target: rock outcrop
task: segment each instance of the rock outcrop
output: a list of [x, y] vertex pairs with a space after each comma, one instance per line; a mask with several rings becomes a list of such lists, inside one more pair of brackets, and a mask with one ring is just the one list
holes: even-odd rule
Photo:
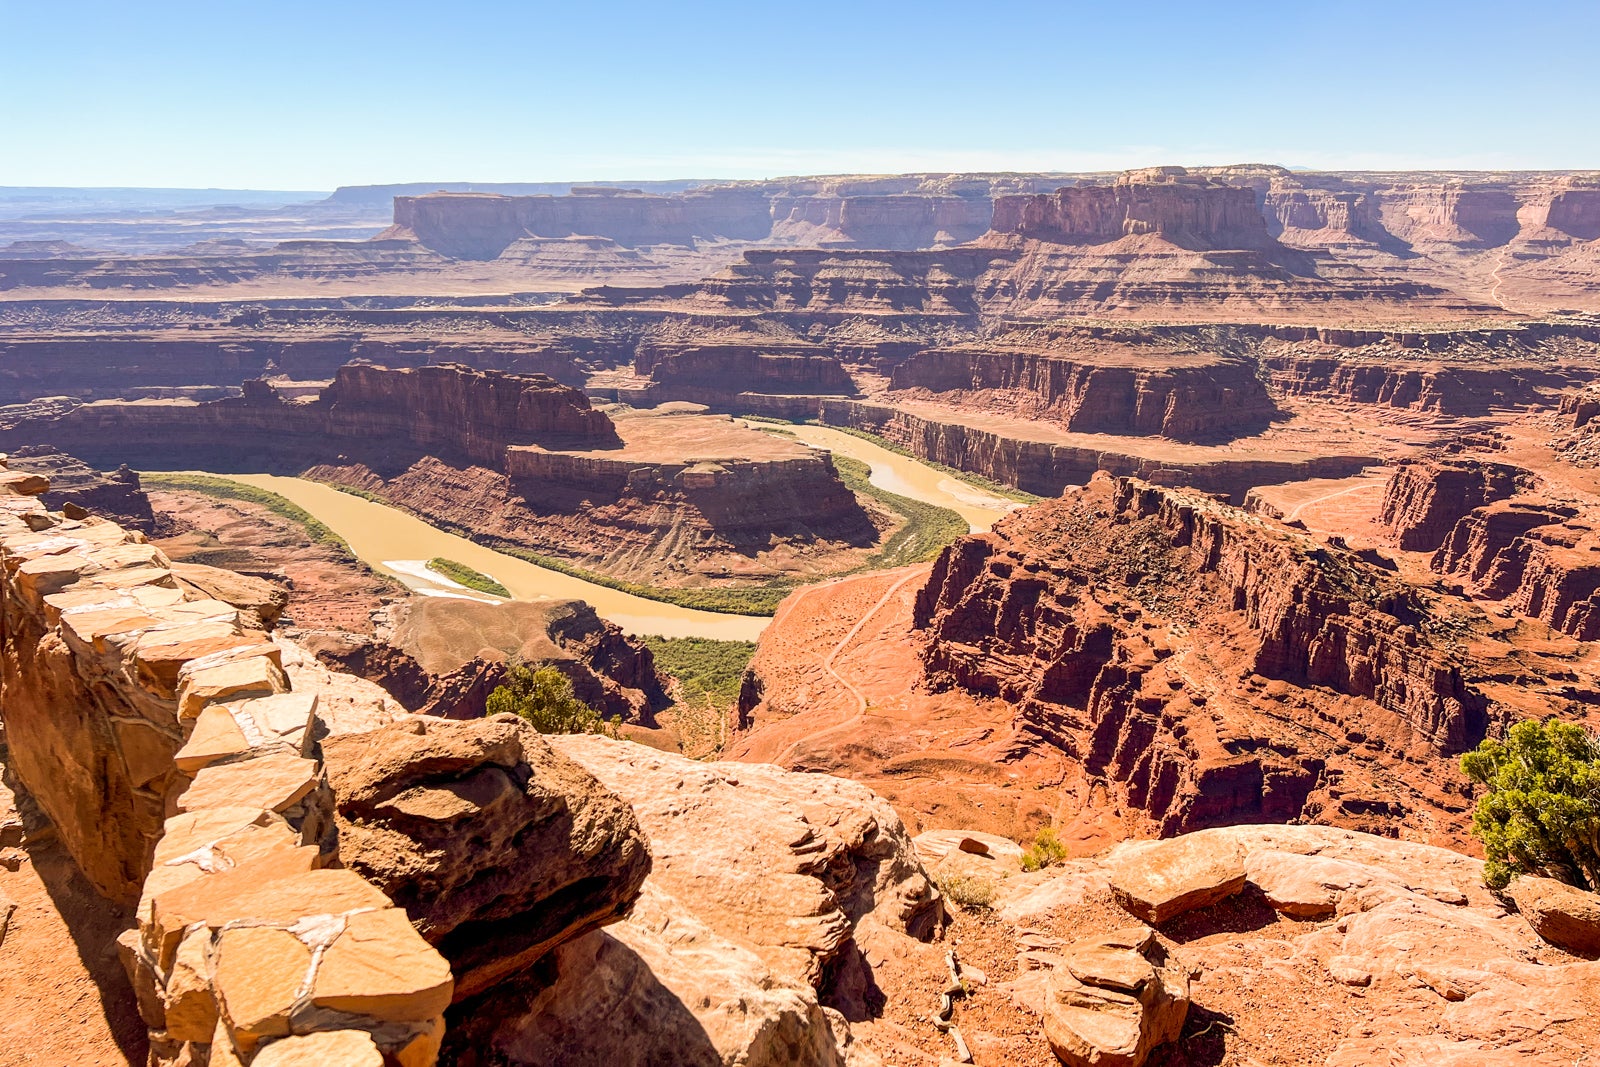
[[1548, 878], [1525, 875], [1514, 880], [1507, 890], [1518, 911], [1542, 939], [1573, 954], [1590, 959], [1600, 958], [1600, 894], [1585, 891]]
[[[136, 903], [137, 924], [117, 941], [150, 1038], [151, 1065], [241, 1063], [432, 1066], [451, 1001], [529, 963], [562, 941], [617, 919], [631, 903], [650, 860], [628, 806], [517, 723], [413, 720], [371, 684], [323, 669], [300, 648], [249, 628], [240, 610], [176, 578], [164, 555], [138, 534], [103, 520], [48, 512], [34, 499], [49, 488], [44, 477], [3, 469], [0, 484], [0, 693], [10, 769], [36, 802], [93, 888], [114, 901]], [[444, 948], [443, 956], [418, 933], [413, 918]]]
[[531, 727], [511, 715], [466, 722], [417, 718], [368, 732], [327, 739], [322, 746], [324, 765], [335, 796], [340, 864], [368, 879], [407, 912], [415, 928], [451, 962], [457, 1000], [474, 996], [531, 965], [559, 944], [626, 916], [650, 867], [650, 853], [629, 806], [548, 745]]
[[851, 1032], [847, 1020], [870, 1015], [871, 959], [886, 939], [911, 944], [936, 932], [942, 908], [893, 809], [862, 786], [825, 776], [795, 774], [768, 767], [700, 763], [603, 738], [561, 737], [552, 744], [633, 805], [655, 858], [640, 904], [632, 918], [559, 948], [548, 971], [490, 992], [470, 1005], [470, 1019], [449, 1038], [460, 1063], [533, 1064], [555, 1057], [574, 1064], [642, 1065], [651, 1063], [843, 1065]]
[[1552, 498], [1533, 473], [1510, 465], [1475, 459], [1453, 459], [1406, 464], [1397, 469], [1387, 485], [1380, 521], [1389, 527], [1402, 549], [1431, 552], [1430, 565], [1437, 573], [1461, 580], [1475, 595], [1504, 602], [1508, 608], [1585, 641], [1600, 637], [1600, 564], [1593, 560], [1600, 544], [1592, 526], [1591, 509], [1583, 501]]
[[10, 453], [13, 460], [50, 480], [50, 490], [40, 498], [45, 506], [53, 510], [80, 510], [109, 520], [127, 528], [149, 533], [154, 525], [154, 518], [149, 500], [141, 486], [138, 474], [125, 466], [107, 472], [97, 471], [76, 458], [49, 447], [24, 445]]
[[[1587, 990], [1600, 966], [1546, 947], [1520, 915], [1511, 914], [1483, 884], [1481, 861], [1445, 849], [1319, 826], [1238, 826], [1175, 839], [1198, 850], [1221, 849], [1240, 856], [1250, 879], [1237, 895], [1177, 917], [1144, 936], [1171, 958], [1186, 982], [1191, 1023], [1182, 1030], [1180, 1055], [1201, 1062], [1271, 1054], [1297, 1064], [1357, 1067], [1396, 1059], [1446, 1063], [1531, 1063], [1543, 1067], [1562, 1067], [1590, 1056], [1599, 1007]], [[1117, 932], [1133, 919], [1114, 905], [1108, 885], [1108, 860], [1074, 859], [1038, 874], [1015, 874], [999, 883], [992, 914], [1016, 941], [1017, 976], [1002, 986], [1028, 1023], [1042, 1015], [1050, 1036], [1052, 989], [1083, 984], [1078, 969], [1151, 980], [1149, 961], [1078, 948], [1078, 939], [1126, 944], [1140, 939]], [[1131, 992], [1116, 1002], [1126, 1012], [1117, 1031], [1129, 1045], [1136, 1040]]]
[[1156, 366], [1146, 366], [1130, 351], [1101, 346], [1067, 344], [1055, 352], [1014, 348], [1001, 344], [921, 350], [894, 368], [889, 384], [894, 391], [974, 410], [1005, 412], [1056, 424], [1070, 432], [1166, 437], [1185, 441], [1227, 439], [1260, 431], [1279, 413], [1249, 360], [1201, 353], [1169, 353]]
[[[1447, 757], [1481, 741], [1489, 722], [1487, 698], [1467, 680], [1468, 666], [1445, 639], [1450, 625], [1410, 587], [1354, 554], [1192, 493], [1100, 476], [1085, 488], [1014, 514], [988, 534], [962, 538], [943, 553], [917, 599], [914, 624], [928, 635], [923, 657], [929, 685], [1000, 698], [1015, 708], [1020, 726], [1068, 753], [1167, 834], [1253, 818], [1385, 821], [1422, 808], [1426, 822], [1459, 820], [1465, 801]], [[1404, 767], [1405, 792], [1381, 788], [1345, 755], [1353, 741], [1371, 759]]]
[[1189, 977], [1181, 963], [1170, 955], [1149, 927], [1137, 926], [1080, 940], [1065, 950], [1063, 963], [1051, 971], [1045, 999], [1044, 1033], [1057, 1058], [1068, 1067], [1141, 1067], [1155, 1047], [1177, 1039], [1183, 1028], [1189, 1005]]

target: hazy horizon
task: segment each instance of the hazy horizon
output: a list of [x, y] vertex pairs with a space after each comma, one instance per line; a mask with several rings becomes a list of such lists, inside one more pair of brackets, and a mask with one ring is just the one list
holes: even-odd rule
[[826, 2], [795, 10], [712, 2], [687, 10], [627, 2], [597, 7], [477, 2], [444, 9], [415, 3], [323, 5], [297, 0], [238, 7], [179, 0], [156, 7], [102, 3], [36, 5], [0, 0], [8, 31], [0, 41], [0, 67], [13, 104], [0, 114], [0, 186], [330, 191], [340, 185], [399, 184], [422, 174], [478, 183], [682, 178], [685, 174], [741, 179], [803, 174], [929, 171], [1113, 171], [1159, 163], [1197, 165], [1279, 160], [1318, 170], [1559, 170], [1600, 168], [1599, 83], [1589, 51], [1600, 34], [1600, 5], [1536, 0], [1513, 10], [1486, 3], [1321, 6], [1148, 4], [1118, 9], [1092, 4], [1010, 3], [978, 9], [941, 0], [904, 9]]

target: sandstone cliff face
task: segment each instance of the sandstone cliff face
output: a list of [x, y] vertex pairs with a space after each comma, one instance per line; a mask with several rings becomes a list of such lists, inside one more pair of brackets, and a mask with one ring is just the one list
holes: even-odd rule
[[[150, 1039], [152, 1067], [205, 1063], [435, 1064], [449, 1003], [530, 964], [557, 945], [625, 915], [650, 862], [630, 807], [518, 722], [413, 721], [375, 687], [319, 667], [301, 648], [248, 629], [238, 610], [179, 582], [158, 550], [112, 523], [49, 513], [33, 499], [49, 487], [41, 476], [0, 468], [0, 699], [11, 769], [50, 819], [92, 886], [110, 898], [136, 903], [137, 926], [117, 939]], [[431, 948], [413, 920], [444, 950]]]
[[1475, 595], [1504, 602], [1508, 608], [1582, 640], [1600, 639], [1600, 565], [1593, 561], [1599, 544], [1586, 506], [1548, 497], [1535, 474], [1510, 465], [1468, 458], [1405, 464], [1396, 471], [1387, 485], [1380, 521], [1389, 527], [1402, 549], [1432, 552], [1430, 567], [1441, 574], [1461, 580]]
[[720, 240], [814, 247], [847, 246], [877, 249], [913, 249], [958, 244], [979, 236], [989, 227], [995, 195], [1044, 186], [1043, 180], [1010, 176], [904, 175], [724, 183], [662, 194], [600, 187], [573, 187], [567, 195], [508, 196], [491, 193], [437, 193], [394, 197], [394, 225], [379, 237], [394, 245], [410, 238], [432, 252], [459, 259], [495, 260], [525, 237], [598, 236], [627, 247], [661, 245], [693, 247], [697, 241]]
[[1550, 372], [1546, 369], [1459, 365], [1413, 360], [1409, 366], [1357, 357], [1269, 355], [1261, 361], [1273, 386], [1287, 395], [1332, 396], [1356, 402], [1445, 415], [1479, 415], [1494, 408], [1539, 401], [1539, 387], [1552, 384]]
[[917, 457], [978, 474], [1038, 495], [1056, 496], [1066, 487], [1085, 483], [1097, 472], [1170, 480], [1240, 500], [1255, 485], [1312, 478], [1351, 476], [1377, 458], [1360, 455], [1332, 455], [1306, 460], [1216, 459], [1172, 469], [1151, 458], [1111, 450], [1021, 439], [990, 431], [907, 413], [890, 406], [853, 401], [824, 399], [818, 406], [817, 417], [823, 424], [864, 430], [885, 437]]
[[[1488, 724], [1487, 700], [1468, 681], [1434, 620], [1409, 588], [1356, 556], [1189, 492], [1166, 490], [1133, 480], [1099, 477], [1087, 487], [1017, 513], [989, 534], [961, 539], [942, 555], [917, 601], [915, 624], [928, 633], [924, 659], [931, 685], [999, 697], [1014, 705], [1021, 720], [1124, 794], [1129, 807], [1145, 811], [1163, 833], [1252, 818], [1354, 819], [1419, 807], [1458, 813], [1466, 803], [1441, 756], [1462, 751], [1480, 741]], [[1403, 796], [1361, 795], [1360, 774], [1341, 754], [1353, 742], [1383, 764], [1406, 767], [1414, 782]]]
[[650, 379], [650, 397], [654, 400], [686, 399], [704, 402], [741, 393], [778, 394], [853, 394], [856, 387], [837, 357], [818, 346], [771, 344], [706, 344], [648, 341], [640, 343], [634, 361], [634, 373]]
[[1188, 179], [1154, 182], [1123, 179], [1114, 184], [1064, 188], [1053, 194], [1003, 197], [996, 201], [991, 232], [1062, 244], [1094, 244], [1115, 241], [1128, 235], [1157, 234], [1186, 248], [1261, 248], [1271, 243], [1251, 190]]
[[460, 365], [428, 366], [406, 371], [356, 364], [343, 367], [314, 405], [326, 413], [325, 435], [337, 439], [401, 439], [421, 452], [461, 456], [486, 465], [498, 465], [507, 446], [532, 444], [556, 448], [605, 448], [621, 443], [607, 416], [592, 409], [584, 395], [543, 376], [504, 375], [471, 370]]
[[546, 377], [475, 371], [457, 364], [399, 370], [352, 363], [343, 367], [328, 388], [312, 402], [286, 401], [265, 381], [245, 381], [243, 395], [214, 401], [106, 402], [78, 406], [56, 417], [23, 419], [0, 435], [8, 443], [66, 442], [81, 455], [97, 460], [120, 455], [150, 466], [190, 467], [199, 453], [216, 469], [292, 471], [334, 451], [349, 451], [385, 465], [429, 452], [500, 466], [510, 445], [548, 444], [554, 447], [604, 448], [620, 444], [611, 422], [578, 391]]
[[1146, 367], [1091, 348], [1053, 352], [1022, 351], [1001, 347], [974, 346], [922, 350], [893, 369], [890, 388], [980, 410], [995, 410], [1058, 423], [1067, 431], [1138, 436], [1161, 436], [1187, 441], [1231, 438], [1259, 431], [1278, 413], [1249, 359], [1174, 355], [1163, 366]]
[[1532, 475], [1512, 465], [1466, 460], [1406, 465], [1398, 468], [1386, 486], [1379, 521], [1395, 531], [1401, 548], [1411, 551], [1433, 551], [1441, 547], [1459, 521], [1472, 510], [1490, 502], [1507, 499], [1523, 488], [1531, 488]]

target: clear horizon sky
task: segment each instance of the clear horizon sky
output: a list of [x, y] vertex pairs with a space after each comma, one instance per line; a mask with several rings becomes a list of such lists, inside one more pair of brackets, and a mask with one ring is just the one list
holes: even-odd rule
[[1600, 4], [1594, 1], [1314, 3], [872, 3], [585, 3], [260, 0], [256, 2], [0, 0], [0, 184], [328, 190], [340, 185], [433, 181], [528, 181], [763, 177], [811, 173], [993, 170], [1111, 170], [1144, 165], [1262, 162], [1319, 169], [1600, 169]]

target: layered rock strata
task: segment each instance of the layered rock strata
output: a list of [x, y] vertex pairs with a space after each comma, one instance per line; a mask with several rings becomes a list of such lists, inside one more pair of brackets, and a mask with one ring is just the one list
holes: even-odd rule
[[327, 869], [332, 804], [315, 741], [348, 698], [293, 679], [281, 648], [243, 626], [237, 611], [222, 602], [187, 599], [160, 554], [139, 535], [103, 521], [64, 519], [11, 489], [44, 489], [6, 471], [1, 522], [4, 717], [12, 768], [54, 824], [78, 866], [101, 893], [118, 900], [138, 900], [138, 924], [120, 943], [151, 1039], [153, 1063], [240, 1061], [276, 1046], [275, 1056], [308, 1055], [334, 1041], [341, 1051], [319, 1062], [356, 1064], [386, 1056], [408, 1063], [433, 1063], [453, 985], [450, 968], [381, 891], [352, 871]]
[[50, 478], [51, 488], [40, 500], [51, 510], [76, 509], [108, 519], [130, 529], [151, 532], [155, 522], [150, 502], [142, 489], [138, 474], [125, 466], [109, 472], [96, 471], [76, 458], [46, 446], [23, 446], [10, 455], [30, 470]]
[[946, 418], [898, 409], [891, 404], [822, 399], [816, 416], [822, 424], [863, 430], [882, 436], [923, 459], [972, 473], [1040, 495], [1056, 496], [1068, 487], [1086, 483], [1097, 472], [1159, 480], [1225, 494], [1239, 502], [1254, 485], [1319, 478], [1349, 477], [1380, 458], [1369, 454], [1330, 454], [1291, 458], [1268, 457], [1235, 458], [1224, 455], [1179, 463], [1156, 454], [1138, 454], [1129, 442], [1122, 442], [1125, 450], [1087, 444], [1066, 444], [1021, 436], [960, 421], [955, 410]]
[[76, 407], [57, 417], [22, 420], [3, 435], [8, 443], [71, 441], [81, 455], [93, 458], [124, 454], [146, 465], [182, 469], [193, 464], [197, 449], [214, 469], [287, 471], [346, 452], [387, 470], [426, 453], [497, 467], [510, 446], [605, 448], [620, 444], [611, 421], [578, 392], [543, 376], [508, 375], [449, 365], [396, 370], [363, 364], [350, 364], [312, 401], [286, 400], [265, 381], [246, 381], [241, 396], [212, 401], [99, 402]]
[[147, 468], [189, 469], [202, 454], [210, 470], [302, 474], [369, 492], [451, 528], [463, 528], [462, 515], [475, 516], [469, 533], [564, 558], [625, 578], [670, 582], [763, 580], [793, 568], [827, 570], [829, 558], [876, 544], [878, 527], [839, 478], [828, 456], [714, 418], [630, 419], [616, 424], [577, 391], [547, 378], [474, 371], [455, 365], [396, 370], [352, 363], [315, 399], [286, 399], [265, 382], [247, 382], [242, 396], [215, 401], [98, 402], [18, 422], [0, 434], [0, 443], [58, 443], [91, 460], [128, 460]]
[[1533, 473], [1511, 465], [1472, 459], [1449, 459], [1406, 464], [1396, 470], [1386, 487], [1380, 520], [1390, 529], [1402, 549], [1432, 553], [1428, 564], [1438, 573], [1461, 580], [1475, 595], [1504, 602], [1508, 608], [1581, 640], [1600, 639], [1600, 540], [1593, 528], [1590, 508], [1580, 501], [1553, 498]]
[[47, 816], [85, 877], [105, 897], [136, 903], [137, 925], [118, 940], [150, 1039], [152, 1064], [313, 1062], [338, 1067], [383, 1063], [427, 1067], [436, 1061], [451, 1000], [528, 965], [557, 944], [626, 914], [650, 861], [629, 807], [518, 722], [411, 720], [376, 687], [323, 669], [300, 648], [252, 629], [239, 610], [184, 583], [143, 535], [95, 518], [72, 519], [46, 510], [34, 499], [49, 486], [41, 475], [0, 469], [0, 689], [10, 768]]
[[[930, 685], [1000, 698], [1013, 706], [1022, 726], [1064, 750], [1167, 833], [1253, 818], [1358, 820], [1367, 815], [1394, 817], [1416, 807], [1455, 820], [1466, 803], [1444, 757], [1476, 745], [1489, 725], [1488, 703], [1447, 641], [1448, 626], [1410, 587], [1355, 555], [1196, 494], [1103, 476], [1057, 500], [1036, 505], [1000, 522], [992, 533], [960, 539], [942, 554], [917, 600], [914, 623], [928, 635], [922, 655]], [[1353, 751], [1405, 771], [1405, 795], [1385, 794], [1344, 753]]]
[[1003, 345], [929, 349], [918, 352], [892, 370], [890, 388], [920, 398], [987, 411], [1000, 411], [1053, 423], [1070, 432], [1166, 437], [1185, 441], [1227, 439], [1260, 431], [1279, 413], [1258, 376], [1252, 360], [1173, 352], [1155, 366], [1145, 366], [1132, 351], [1101, 350], [1088, 346], [1057, 351], [1019, 350]]

